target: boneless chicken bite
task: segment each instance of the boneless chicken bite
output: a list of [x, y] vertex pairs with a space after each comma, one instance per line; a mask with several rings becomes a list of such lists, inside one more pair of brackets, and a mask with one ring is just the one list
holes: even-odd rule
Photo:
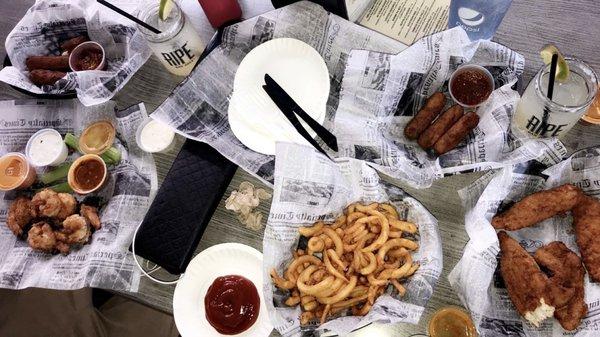
[[48, 223], [44, 222], [38, 222], [32, 226], [28, 233], [28, 243], [32, 249], [39, 251], [50, 253], [55, 250], [56, 242], [56, 237], [51, 227]]
[[33, 219], [35, 215], [32, 209], [32, 205], [30, 199], [26, 197], [17, 197], [12, 203], [9, 208], [7, 219], [7, 225], [12, 232], [17, 236], [21, 236], [23, 234], [23, 230], [29, 223]]

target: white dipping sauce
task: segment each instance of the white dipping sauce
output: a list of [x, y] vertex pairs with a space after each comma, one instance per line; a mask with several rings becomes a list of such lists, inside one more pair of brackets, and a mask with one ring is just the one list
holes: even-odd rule
[[38, 132], [31, 137], [28, 143], [26, 155], [34, 166], [38, 166], [57, 165], [63, 162], [66, 158], [68, 152], [61, 136], [56, 130], [50, 129], [45, 129]]
[[173, 141], [175, 134], [168, 126], [163, 123], [158, 122], [154, 120], [150, 120], [143, 127], [140, 133], [139, 138], [140, 147], [144, 150], [148, 152], [158, 152], [163, 151], [169, 147]]

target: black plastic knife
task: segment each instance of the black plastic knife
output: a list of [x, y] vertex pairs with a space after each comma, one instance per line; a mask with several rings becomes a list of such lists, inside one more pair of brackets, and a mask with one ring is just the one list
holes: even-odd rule
[[327, 155], [323, 149], [319, 145], [310, 135], [302, 125], [296, 116], [297, 114], [317, 135], [330, 148], [337, 152], [338, 150], [337, 138], [332, 133], [311, 117], [300, 107], [270, 75], [266, 74], [264, 78], [266, 85], [263, 85], [263, 88], [269, 96], [286, 117], [292, 124], [297, 131], [312, 145], [321, 152]]

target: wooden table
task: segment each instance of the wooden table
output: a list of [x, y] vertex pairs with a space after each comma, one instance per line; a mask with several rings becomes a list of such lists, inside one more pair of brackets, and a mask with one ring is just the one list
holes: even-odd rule
[[[512, 5], [497, 33], [495, 40], [523, 54], [526, 59], [525, 84], [529, 81], [542, 64], [537, 53], [541, 46], [552, 41], [566, 54], [573, 55], [585, 61], [600, 72], [600, 25], [597, 20], [600, 16], [600, 8], [595, 0], [575, 0], [571, 1], [551, 0], [514, 0]], [[371, 326], [352, 335], [357, 336], [406, 336], [419, 333], [426, 333], [426, 325], [432, 313], [439, 308], [450, 305], [462, 305], [447, 281], [447, 275], [461, 257], [463, 248], [468, 240], [464, 227], [464, 211], [457, 191], [481, 176], [476, 173], [450, 177], [436, 182], [428, 189], [416, 190], [397, 183], [424, 204], [439, 221], [439, 229], [443, 242], [444, 268], [433, 296], [419, 325], [400, 324], [387, 326]], [[255, 232], [246, 228], [238, 222], [234, 214], [224, 208], [224, 199], [243, 181], [249, 181], [257, 185], [263, 184], [239, 169], [215, 213], [198, 247], [197, 252], [216, 244], [226, 242], [239, 242], [262, 250], [262, 232]], [[140, 101], [145, 103], [149, 111], [153, 111], [181, 80], [166, 73], [156, 59], [152, 58], [134, 77], [126, 87], [114, 98], [120, 107], [126, 107]], [[161, 286], [142, 277], [139, 292], [128, 296], [166, 312], [172, 312], [173, 286]], [[568, 147], [575, 149], [600, 144], [600, 126], [580, 122], [564, 140]], [[0, 19], [0, 35], [4, 38], [34, 1], [14, 1], [2, 0], [2, 15]], [[160, 182], [164, 178], [176, 153], [155, 156]], [[0, 82], [0, 99], [22, 99], [28, 97]], [[269, 202], [262, 202], [260, 209], [266, 217], [269, 212]], [[4, 58], [5, 51], [3, 43], [0, 47], [0, 57]], [[590, 139], [587, 143], [582, 142], [581, 138]]]

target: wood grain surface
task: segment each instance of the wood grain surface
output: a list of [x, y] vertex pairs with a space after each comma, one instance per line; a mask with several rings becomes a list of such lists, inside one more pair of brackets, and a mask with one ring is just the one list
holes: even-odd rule
[[[578, 57], [600, 71], [600, 7], [597, 0], [514, 0], [512, 5], [497, 33], [495, 40], [523, 54], [526, 59], [525, 84], [541, 66], [537, 51], [546, 43], [553, 42], [566, 54]], [[415, 190], [396, 182], [426, 206], [439, 221], [439, 230], [443, 241], [444, 269], [425, 314], [418, 325], [401, 324], [382, 326], [371, 326], [354, 333], [353, 336], [406, 336], [427, 332], [426, 324], [434, 311], [447, 305], [462, 305], [447, 281], [447, 275], [461, 257], [463, 248], [468, 239], [464, 229], [464, 212], [457, 191], [481, 176], [476, 173], [449, 177], [438, 181], [429, 189]], [[239, 169], [217, 209], [198, 247], [197, 252], [216, 244], [226, 242], [240, 242], [262, 250], [262, 231], [257, 232], [244, 228], [237, 220], [234, 214], [224, 208], [224, 199], [243, 181], [250, 181], [257, 185], [262, 184]], [[145, 103], [149, 112], [155, 109], [182, 79], [169, 75], [153, 57], [115, 98], [121, 108], [141, 101]], [[142, 277], [139, 292], [128, 296], [166, 312], [171, 312], [174, 286], [161, 286]], [[0, 18], [0, 36], [4, 39], [34, 0], [20, 1], [0, 0], [2, 11]], [[600, 126], [580, 122], [564, 141], [572, 150], [600, 144]], [[160, 182], [164, 178], [176, 153], [155, 156]], [[0, 82], [0, 100], [28, 98]], [[267, 217], [269, 210], [269, 202], [263, 202], [259, 210]], [[0, 47], [0, 57], [4, 59], [5, 51], [3, 43]], [[583, 143], [582, 138], [590, 140]]]

